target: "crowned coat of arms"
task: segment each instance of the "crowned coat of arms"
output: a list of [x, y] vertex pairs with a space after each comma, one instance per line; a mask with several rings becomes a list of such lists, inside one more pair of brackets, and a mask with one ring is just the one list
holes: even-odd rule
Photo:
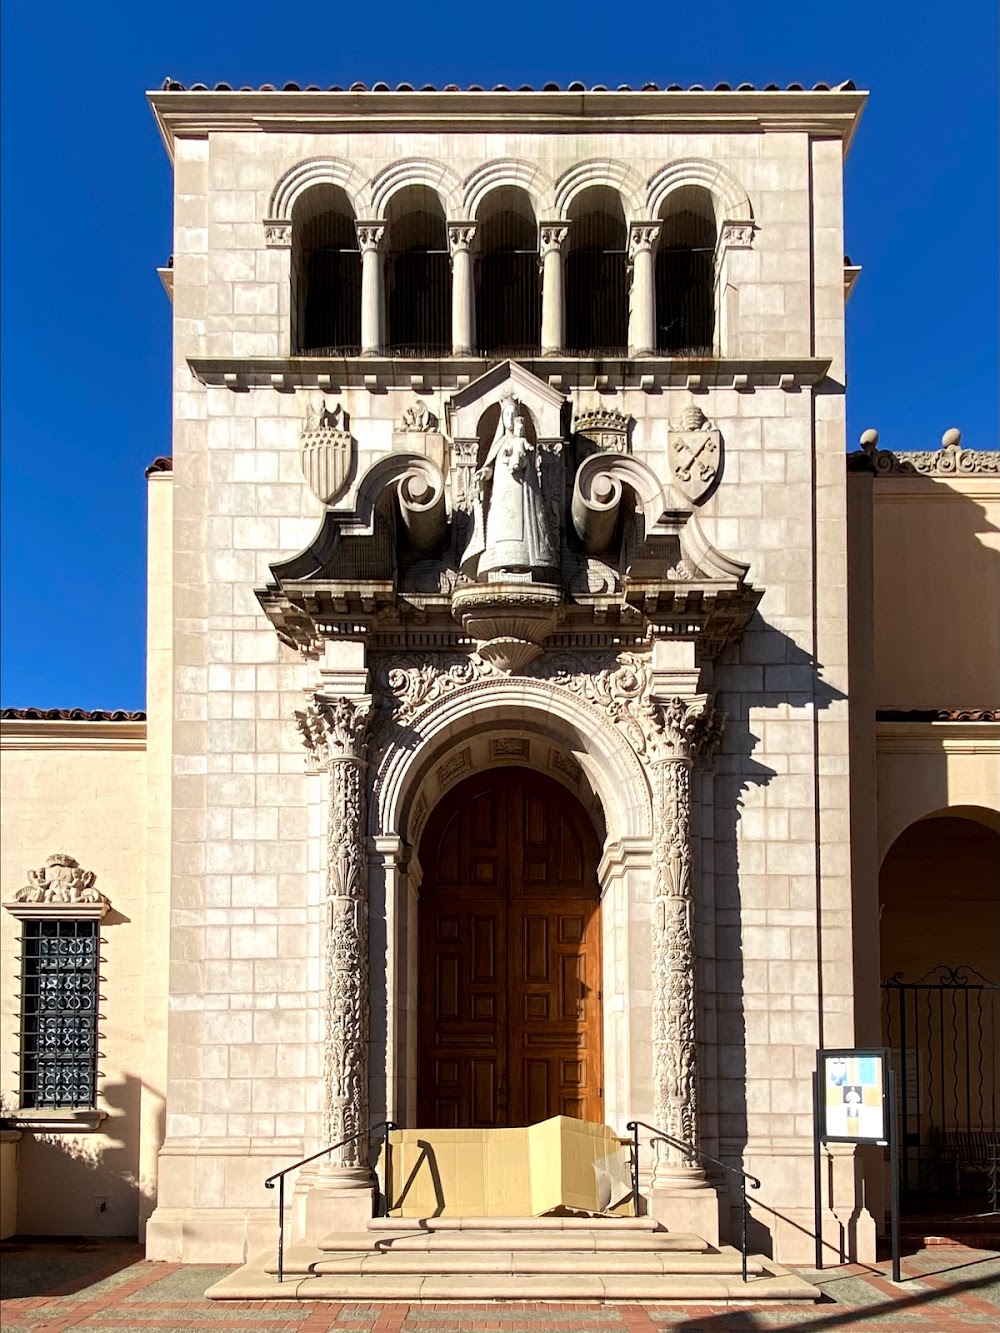
[[683, 412], [679, 421], [670, 427], [668, 443], [668, 457], [671, 480], [683, 496], [691, 503], [698, 503], [705, 498], [719, 476], [722, 458], [722, 437], [697, 405], [692, 404]]
[[305, 424], [300, 439], [300, 455], [304, 478], [310, 489], [323, 504], [330, 504], [344, 490], [354, 464], [354, 445], [348, 424], [347, 415], [339, 403], [330, 408], [324, 401], [321, 407], [308, 407]]

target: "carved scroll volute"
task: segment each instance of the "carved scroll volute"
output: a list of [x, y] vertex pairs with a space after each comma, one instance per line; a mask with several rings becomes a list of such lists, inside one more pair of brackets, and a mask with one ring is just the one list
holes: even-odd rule
[[432, 462], [428, 461], [409, 468], [398, 481], [398, 494], [401, 517], [414, 548], [421, 552], [431, 551], [443, 541], [447, 523], [444, 476]]
[[326, 895], [328, 906], [327, 962], [327, 1022], [324, 1055], [324, 1133], [327, 1144], [361, 1134], [334, 1155], [334, 1165], [364, 1169], [367, 1157], [369, 997], [368, 906], [366, 863], [365, 759], [370, 699], [327, 698], [315, 693], [297, 719], [314, 769], [325, 770], [328, 784]]
[[610, 469], [607, 455], [593, 455], [581, 464], [575, 477], [571, 504], [571, 515], [576, 532], [587, 553], [594, 554], [606, 550], [611, 543], [618, 517], [623, 491], [622, 480]]
[[[653, 951], [654, 1118], [658, 1127], [682, 1142], [698, 1146], [698, 1117], [697, 1018], [695, 978], [694, 910], [692, 891], [691, 774], [695, 759], [707, 759], [720, 737], [722, 720], [705, 695], [685, 699], [675, 698], [651, 705], [649, 735], [653, 766], [656, 821]], [[698, 1164], [693, 1155], [662, 1143], [657, 1146], [656, 1179], [693, 1170]]]

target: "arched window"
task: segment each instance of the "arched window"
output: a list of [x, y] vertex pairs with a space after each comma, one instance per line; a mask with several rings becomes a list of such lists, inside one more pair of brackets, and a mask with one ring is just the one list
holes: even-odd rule
[[451, 280], [445, 214], [438, 196], [427, 186], [410, 186], [393, 196], [389, 204], [385, 269], [387, 322], [386, 347], [392, 354], [450, 354]]
[[480, 210], [477, 242], [480, 256], [477, 287], [477, 327], [480, 350], [491, 355], [532, 355], [540, 352], [541, 308], [537, 223], [528, 193], [515, 187], [502, 187], [488, 194]]
[[686, 186], [671, 193], [664, 206], [655, 268], [657, 332], [657, 350], [670, 355], [712, 355], [715, 336], [714, 262], [717, 232], [713, 198], [709, 191], [697, 186]]
[[622, 353], [627, 347], [627, 232], [623, 209], [617, 192], [606, 187], [592, 187], [581, 192], [571, 205], [566, 264], [566, 348], [579, 354]]
[[319, 185], [308, 191], [298, 200], [293, 211], [292, 286], [292, 312], [293, 350], [302, 353], [357, 354], [361, 348], [361, 263], [353, 213], [345, 192], [337, 186]]

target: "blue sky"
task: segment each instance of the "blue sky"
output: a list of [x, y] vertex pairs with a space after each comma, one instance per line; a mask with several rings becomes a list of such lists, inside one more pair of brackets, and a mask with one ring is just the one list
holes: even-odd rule
[[865, 268], [849, 307], [849, 428], [851, 445], [863, 429], [876, 425], [887, 448], [935, 448], [945, 427], [958, 424], [969, 447], [997, 447], [997, 10], [994, 0], [952, 0], [947, 6], [864, 0], [625, 6], [578, 1], [502, 5], [382, 3], [283, 6], [252, 0], [168, 4], [5, 0], [2, 10], [2, 397], [3, 504], [2, 703], [8, 706], [144, 707], [145, 464], [170, 449], [169, 306], [155, 271], [171, 250], [170, 170], [143, 93], [169, 75], [186, 83], [482, 83], [777, 83], [852, 80], [873, 93], [847, 166], [847, 252]]

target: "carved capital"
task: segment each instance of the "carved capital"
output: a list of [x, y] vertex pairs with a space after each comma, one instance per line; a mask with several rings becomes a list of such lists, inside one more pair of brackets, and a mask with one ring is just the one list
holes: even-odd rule
[[679, 761], [689, 764], [698, 759], [706, 762], [714, 752], [722, 733], [725, 716], [715, 711], [709, 695], [699, 695], [686, 698], [677, 697], [649, 702], [648, 731], [651, 755], [657, 761]]
[[539, 224], [539, 247], [542, 258], [551, 251], [560, 251], [569, 234], [569, 224], [565, 222], [548, 223], [544, 222]]
[[639, 252], [651, 252], [655, 246], [661, 232], [661, 223], [635, 223], [631, 224], [629, 235], [629, 260], [633, 261]]
[[753, 243], [755, 228], [753, 221], [725, 221], [722, 225], [719, 238], [718, 249], [722, 250], [732, 248], [751, 248]]
[[264, 227], [265, 245], [269, 248], [289, 248], [292, 244], [293, 234], [291, 221], [269, 219], [264, 221]]
[[296, 722], [309, 755], [310, 765], [313, 769], [323, 768], [340, 760], [363, 761], [365, 751], [371, 701], [366, 697], [356, 700], [340, 697], [332, 700], [315, 691], [309, 695], [305, 708], [295, 712]]
[[472, 247], [478, 226], [477, 222], [448, 222], [447, 227], [449, 250], [453, 258], [458, 251], [469, 251]]
[[359, 246], [362, 252], [379, 250], [386, 231], [386, 224], [382, 222], [356, 221], [355, 225]]

